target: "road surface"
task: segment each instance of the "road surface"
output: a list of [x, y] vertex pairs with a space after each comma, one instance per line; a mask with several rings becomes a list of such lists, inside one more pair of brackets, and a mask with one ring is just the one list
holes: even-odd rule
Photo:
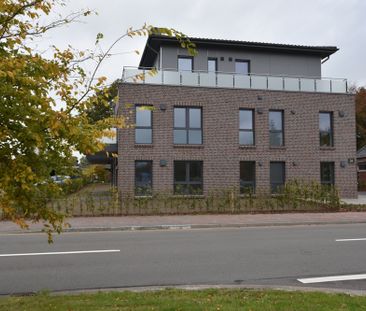
[[30, 293], [42, 290], [56, 291], [129, 287], [144, 286], [218, 284], [226, 285], [237, 284], [319, 287], [366, 290], [366, 226], [361, 224], [351, 225], [329, 225], [262, 227], [228, 229], [174, 230], [148, 231], [68, 233], [55, 237], [54, 244], [48, 246], [45, 234], [0, 234], [0, 294]]

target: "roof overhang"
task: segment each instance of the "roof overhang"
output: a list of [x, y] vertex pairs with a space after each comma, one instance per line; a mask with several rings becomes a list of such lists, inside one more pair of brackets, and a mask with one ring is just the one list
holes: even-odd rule
[[[190, 38], [190, 41], [196, 44], [197, 48], [211, 47], [216, 48], [230, 48], [239, 50], [268, 52], [277, 53], [282, 53], [297, 54], [318, 56], [322, 59], [329, 56], [339, 50], [336, 46], [311, 46], [295, 45], [271, 43], [241, 41], [216, 39], [196, 38]], [[148, 37], [140, 62], [139, 67], [152, 67], [159, 51], [162, 45], [168, 45], [179, 46], [179, 42], [176, 38], [163, 35], [152, 35]]]

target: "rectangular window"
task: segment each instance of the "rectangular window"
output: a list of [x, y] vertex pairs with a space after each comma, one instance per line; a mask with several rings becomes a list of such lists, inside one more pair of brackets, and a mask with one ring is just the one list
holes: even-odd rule
[[245, 60], [235, 60], [235, 73], [237, 74], [248, 75], [250, 71], [250, 65], [249, 61]]
[[253, 161], [241, 161], [240, 164], [240, 193], [243, 194], [254, 193], [255, 191], [255, 179], [256, 181], [255, 162]]
[[178, 56], [178, 71], [193, 71], [193, 58], [188, 56]]
[[174, 161], [174, 193], [179, 194], [188, 195], [186, 194], [194, 195], [198, 195], [202, 194], [203, 190], [203, 161]]
[[202, 144], [202, 114], [201, 108], [185, 107], [174, 107], [174, 144]]
[[333, 146], [333, 113], [331, 112], [320, 112], [319, 115], [319, 128], [320, 146], [325, 146], [329, 147]]
[[152, 161], [135, 161], [135, 195], [138, 196], [142, 196], [151, 195], [152, 193]]
[[269, 113], [269, 128], [270, 142], [270, 146], [283, 146], [284, 144], [284, 132], [283, 130], [284, 126], [283, 115], [283, 111], [281, 110], [270, 110]]
[[217, 69], [217, 58], [208, 58], [208, 72], [215, 72], [219, 71]]
[[142, 106], [138, 105], [140, 106], [136, 106], [135, 113], [136, 118], [135, 123], [135, 143], [138, 144], [152, 144], [152, 107], [150, 106]]
[[327, 185], [329, 186], [334, 185], [334, 162], [321, 162], [320, 165], [320, 174], [321, 184], [323, 185]]
[[239, 112], [239, 141], [240, 145], [253, 145], [255, 144], [254, 133], [254, 111], [251, 109], [240, 109]]
[[276, 193], [281, 192], [282, 189], [285, 183], [285, 162], [270, 162], [270, 175], [271, 191], [272, 193]]

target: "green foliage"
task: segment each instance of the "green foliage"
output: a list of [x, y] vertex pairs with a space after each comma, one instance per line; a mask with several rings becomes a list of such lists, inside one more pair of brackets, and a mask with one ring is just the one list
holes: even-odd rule
[[[55, 46], [49, 47], [52, 55], [46, 58], [43, 53], [35, 49], [34, 39], [40, 40], [49, 30], [66, 25], [91, 14], [90, 10], [80, 11], [58, 19], [47, 25], [42, 24], [46, 17], [58, 5], [65, 5], [64, 0], [0, 0], [0, 171], [0, 213], [17, 223], [23, 228], [27, 228], [27, 221], [46, 221], [45, 230], [49, 235], [50, 241], [52, 231], [62, 232], [64, 215], [48, 207], [47, 202], [62, 195], [62, 187], [50, 180], [50, 172], [54, 170], [59, 175], [72, 175], [74, 164], [73, 153], [77, 151], [83, 154], [95, 153], [103, 149], [102, 137], [114, 135], [109, 129], [125, 126], [124, 119], [112, 116], [111, 103], [116, 98], [116, 82], [109, 87], [105, 85], [106, 77], [96, 77], [101, 64], [110, 54], [111, 49], [124, 38], [155, 33], [169, 33], [168, 29], [149, 26], [145, 24], [142, 28], [135, 30], [131, 28], [123, 34], [103, 53], [98, 46], [103, 38], [103, 34], [97, 33], [95, 51], [78, 51], [69, 47], [63, 51]], [[90, 76], [83, 70], [83, 63], [88, 60], [93, 60], [96, 64]], [[188, 49], [193, 49], [188, 39], [175, 30], [171, 30]]]

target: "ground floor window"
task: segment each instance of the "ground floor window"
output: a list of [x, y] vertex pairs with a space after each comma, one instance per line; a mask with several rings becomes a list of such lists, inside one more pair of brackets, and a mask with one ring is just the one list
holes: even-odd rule
[[273, 193], [277, 193], [281, 191], [285, 183], [285, 162], [270, 162], [270, 176], [271, 192]]
[[334, 162], [321, 162], [320, 165], [320, 174], [321, 184], [324, 185], [330, 185], [328, 186], [334, 185]]
[[241, 161], [240, 164], [240, 193], [243, 194], [254, 193], [255, 191], [255, 162], [253, 161]]
[[135, 161], [135, 195], [138, 196], [142, 196], [151, 195], [152, 193], [152, 161]]
[[196, 195], [202, 194], [203, 190], [203, 161], [174, 161], [174, 194], [182, 194], [186, 195], [187, 194]]

